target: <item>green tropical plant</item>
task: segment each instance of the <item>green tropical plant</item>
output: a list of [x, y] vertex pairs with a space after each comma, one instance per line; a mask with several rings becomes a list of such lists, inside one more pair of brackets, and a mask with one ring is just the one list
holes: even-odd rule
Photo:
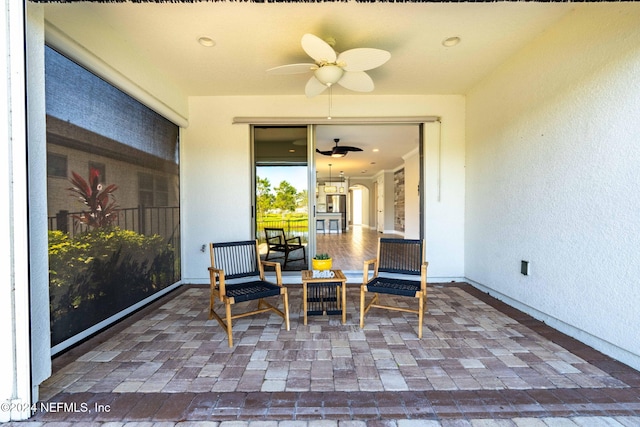
[[77, 196], [80, 202], [89, 208], [88, 212], [83, 211], [80, 215], [73, 215], [73, 218], [81, 223], [93, 228], [97, 228], [106, 227], [112, 224], [117, 217], [117, 206], [113, 193], [119, 188], [115, 185], [111, 184], [105, 187], [100, 182], [100, 174], [97, 169], [91, 168], [89, 174], [89, 180], [88, 182], [78, 174], [72, 171], [72, 177], [70, 181], [74, 186], [68, 189], [72, 192], [72, 196]]
[[146, 236], [130, 230], [123, 230], [116, 227], [108, 227], [91, 230], [73, 237], [60, 231], [49, 231], [49, 275], [52, 341], [55, 345], [80, 332], [173, 283], [179, 278], [179, 261], [174, 248], [158, 235]]

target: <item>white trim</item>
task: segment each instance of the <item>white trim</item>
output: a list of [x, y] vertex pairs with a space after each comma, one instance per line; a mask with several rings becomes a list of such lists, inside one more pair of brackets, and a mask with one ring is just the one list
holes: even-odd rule
[[417, 147], [414, 149], [402, 156], [402, 159], [406, 161], [409, 158], [415, 155], [419, 154], [419, 148], [421, 147]]
[[302, 124], [306, 125], [319, 124], [418, 124], [430, 122], [437, 122], [441, 119], [436, 116], [419, 116], [389, 117], [332, 117], [330, 120], [326, 117], [234, 117], [232, 123], [237, 124], [272, 125], [289, 125]]
[[[301, 285], [301, 271], [288, 271], [286, 272], [282, 272], [283, 284], [286, 285]], [[469, 281], [462, 277], [429, 277], [428, 275], [427, 282], [431, 284], [446, 284], [454, 282], [461, 283]], [[347, 283], [355, 283], [362, 284], [363, 270], [342, 270], [347, 279]], [[196, 279], [184, 280], [185, 286], [194, 285], [210, 285], [209, 279], [197, 278]], [[267, 280], [275, 282], [275, 274], [272, 278], [267, 274]]]
[[108, 82], [139, 101], [178, 126], [184, 128], [188, 127], [188, 120], [183, 116], [158, 98], [134, 82], [100, 58], [79, 44], [52, 24], [45, 20], [45, 39], [47, 44]]
[[87, 338], [112, 324], [130, 314], [150, 303], [155, 301], [164, 295], [176, 289], [182, 285], [182, 281], [179, 281], [153, 294], [133, 305], [121, 311], [98, 323], [76, 335], [56, 345], [51, 348], [51, 354], [52, 356]]
[[1, 328], [4, 345], [0, 355], [4, 374], [0, 384], [0, 400], [11, 403], [10, 410], [0, 411], [0, 421], [21, 420], [28, 418], [31, 414], [29, 406], [32, 401], [29, 290], [28, 201], [27, 133], [25, 47], [25, 3], [20, 0], [4, 0], [0, 17], [5, 24], [1, 36], [0, 54], [3, 58], [0, 73], [6, 83], [0, 91], [0, 102], [1, 128], [5, 130], [2, 158], [3, 173], [0, 191], [0, 202], [3, 206], [0, 228], [0, 235], [2, 239], [3, 256], [0, 265], [3, 282]]

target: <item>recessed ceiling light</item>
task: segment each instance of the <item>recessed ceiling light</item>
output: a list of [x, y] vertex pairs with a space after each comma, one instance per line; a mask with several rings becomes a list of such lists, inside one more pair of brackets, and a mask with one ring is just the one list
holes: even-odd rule
[[211, 38], [207, 36], [202, 36], [198, 38], [198, 43], [206, 47], [212, 47], [216, 45], [216, 41]]
[[451, 47], [455, 46], [460, 43], [461, 39], [460, 37], [455, 36], [453, 37], [449, 37], [445, 39], [442, 41], [442, 45], [446, 47]]
[[295, 149], [290, 149], [289, 152], [291, 153], [295, 153]]
[[375, 148], [371, 151], [375, 152], [379, 152], [379, 149]]

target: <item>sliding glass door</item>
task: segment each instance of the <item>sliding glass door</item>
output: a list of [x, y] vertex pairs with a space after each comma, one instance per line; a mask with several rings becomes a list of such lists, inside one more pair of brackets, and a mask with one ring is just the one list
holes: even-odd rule
[[[280, 261], [285, 271], [308, 269], [310, 258], [317, 253], [327, 253], [333, 257], [333, 267], [347, 271], [361, 271], [363, 260], [374, 257], [378, 237], [422, 238], [425, 234], [422, 228], [423, 208], [423, 126], [416, 123], [390, 123], [373, 124], [343, 123], [298, 125], [252, 125], [254, 204], [254, 236], [259, 239], [263, 259]], [[268, 244], [265, 229], [278, 228], [287, 239], [299, 240], [306, 250], [291, 254], [278, 253]]]
[[[254, 224], [255, 236], [259, 241], [262, 259], [279, 261], [285, 271], [299, 271], [307, 268], [309, 258], [310, 230], [310, 219], [313, 215], [309, 197], [309, 164], [308, 159], [309, 143], [308, 126], [253, 126], [254, 189]], [[301, 244], [304, 249], [298, 249]]]

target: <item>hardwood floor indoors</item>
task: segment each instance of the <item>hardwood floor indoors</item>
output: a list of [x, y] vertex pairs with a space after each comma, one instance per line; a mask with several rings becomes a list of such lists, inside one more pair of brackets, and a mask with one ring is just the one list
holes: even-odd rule
[[[342, 270], [351, 276], [357, 276], [361, 280], [363, 261], [376, 257], [377, 239], [381, 237], [403, 238], [398, 234], [392, 234], [380, 233], [367, 227], [357, 225], [350, 226], [347, 232], [316, 233], [317, 242], [315, 253], [311, 253], [307, 248], [307, 256], [312, 257], [317, 253], [329, 253], [333, 260], [333, 268]], [[286, 276], [307, 269], [307, 261], [291, 261], [287, 263], [287, 268], [282, 270]], [[267, 249], [264, 243], [260, 245], [261, 258], [264, 259]], [[283, 258], [270, 258], [269, 260], [278, 261], [283, 264]], [[299, 273], [294, 276], [299, 278]]]
[[349, 227], [349, 230], [343, 233], [317, 233], [317, 248], [316, 252], [325, 252], [330, 254], [333, 259], [333, 268], [345, 271], [352, 272], [356, 271], [361, 272], [363, 268], [363, 261], [376, 257], [377, 243], [378, 237], [391, 237], [402, 238], [402, 236], [394, 234], [383, 234], [371, 229], [356, 225]]

